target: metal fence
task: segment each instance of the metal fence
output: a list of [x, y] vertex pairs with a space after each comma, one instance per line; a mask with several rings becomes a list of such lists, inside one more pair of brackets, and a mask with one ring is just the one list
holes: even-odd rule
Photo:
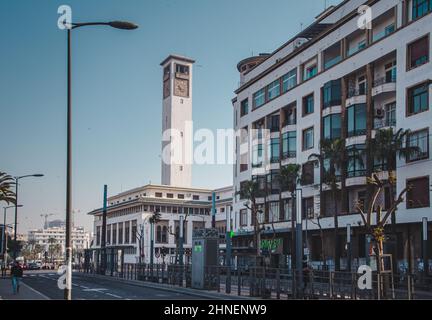
[[[234, 296], [245, 296], [268, 299], [345, 299], [354, 300], [377, 299], [432, 299], [432, 277], [409, 274], [398, 275], [388, 273], [382, 274], [372, 273], [371, 289], [360, 289], [358, 283], [362, 275], [352, 272], [318, 270], [296, 271], [292, 272], [287, 269], [256, 267], [233, 269], [229, 273], [229, 268], [224, 266], [212, 266], [205, 269], [205, 286], [206, 290], [230, 294]], [[191, 265], [178, 265], [156, 264], [152, 266], [148, 264], [123, 264], [120, 269], [115, 272], [108, 272], [104, 274], [128, 280], [144, 281], [175, 286], [191, 287], [191, 278], [192, 270]], [[98, 268], [89, 268], [84, 271], [90, 273], [97, 273]]]

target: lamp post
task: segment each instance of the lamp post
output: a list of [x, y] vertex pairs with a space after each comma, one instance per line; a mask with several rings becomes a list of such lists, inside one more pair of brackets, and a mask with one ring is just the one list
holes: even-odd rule
[[72, 251], [71, 242], [71, 234], [72, 228], [71, 224], [72, 206], [72, 138], [72, 108], [71, 75], [71, 31], [74, 29], [87, 26], [109, 26], [117, 29], [130, 30], [138, 28], [138, 26], [130, 22], [115, 21], [111, 22], [96, 22], [78, 23], [64, 24], [67, 28], [67, 158], [66, 181], [66, 235], [65, 239], [66, 255], [66, 261], [67, 265], [66, 272], [66, 284], [64, 294], [64, 299], [71, 300], [71, 280], [72, 274], [71, 255]]
[[302, 219], [302, 189], [297, 187], [296, 192], [296, 202], [297, 200], [296, 207], [296, 270], [298, 274], [298, 279], [297, 292], [301, 292], [303, 281], [302, 267], [303, 261], [303, 252]]
[[[4, 265], [4, 269], [6, 269], [7, 263], [7, 247], [6, 228], [6, 217], [7, 209], [14, 208], [15, 208], [15, 204], [14, 206], [8, 206], [3, 208], [4, 210], [4, 216], [2, 240], [2, 246]], [[22, 207], [22, 205], [17, 205], [17, 207]]]
[[428, 241], [428, 221], [427, 217], [423, 217], [422, 220], [422, 227], [423, 250], [423, 254], [422, 252], [423, 257], [424, 275], [427, 276], [429, 272], [428, 249], [427, 243]]
[[352, 256], [351, 239], [351, 224], [347, 224], [347, 261], [347, 271], [350, 272], [351, 272], [351, 260]]
[[181, 215], [179, 217], [179, 256], [180, 276], [180, 286], [182, 286], [183, 282], [183, 246], [184, 226], [184, 217], [185, 216]]
[[227, 269], [226, 290], [226, 293], [231, 293], [231, 210], [226, 209], [226, 258], [225, 260]]
[[18, 188], [19, 180], [24, 178], [33, 177], [42, 177], [45, 175], [41, 174], [34, 174], [30, 175], [18, 176], [14, 178], [15, 180], [15, 189], [16, 187], [15, 194], [15, 212], [14, 231], [14, 244], [15, 242], [13, 253], [13, 259], [16, 260], [17, 254], [17, 248], [16, 244], [17, 240], [17, 225], [18, 207]]

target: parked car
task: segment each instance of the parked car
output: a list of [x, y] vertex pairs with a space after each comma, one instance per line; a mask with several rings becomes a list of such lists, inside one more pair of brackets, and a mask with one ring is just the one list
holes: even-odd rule
[[35, 263], [30, 263], [28, 266], [28, 270], [40, 270], [41, 268], [41, 267], [39, 264]]

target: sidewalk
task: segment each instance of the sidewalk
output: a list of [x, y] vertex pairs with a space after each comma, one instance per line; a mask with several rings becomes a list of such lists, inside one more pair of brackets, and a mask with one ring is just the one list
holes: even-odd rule
[[224, 300], [255, 300], [254, 298], [242, 296], [238, 296], [233, 294], [218, 293], [218, 292], [181, 287], [167, 284], [148, 282], [136, 280], [128, 280], [120, 278], [115, 277], [83, 273], [79, 272], [78, 275], [85, 277], [92, 277], [107, 280], [120, 282], [138, 286], [158, 289], [163, 290], [191, 295], [207, 299]]
[[30, 287], [22, 281], [20, 281], [20, 291], [17, 295], [13, 295], [12, 290], [12, 286], [10, 277], [3, 278], [3, 276], [0, 280], [0, 300], [49, 300], [49, 298]]

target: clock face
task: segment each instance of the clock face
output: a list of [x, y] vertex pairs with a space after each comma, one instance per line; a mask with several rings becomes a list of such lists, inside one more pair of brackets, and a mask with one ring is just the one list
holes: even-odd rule
[[163, 88], [163, 95], [164, 99], [168, 97], [170, 94], [170, 80], [168, 79], [164, 81]]
[[187, 97], [189, 96], [189, 81], [185, 79], [175, 79], [174, 88], [174, 93], [176, 96]]

